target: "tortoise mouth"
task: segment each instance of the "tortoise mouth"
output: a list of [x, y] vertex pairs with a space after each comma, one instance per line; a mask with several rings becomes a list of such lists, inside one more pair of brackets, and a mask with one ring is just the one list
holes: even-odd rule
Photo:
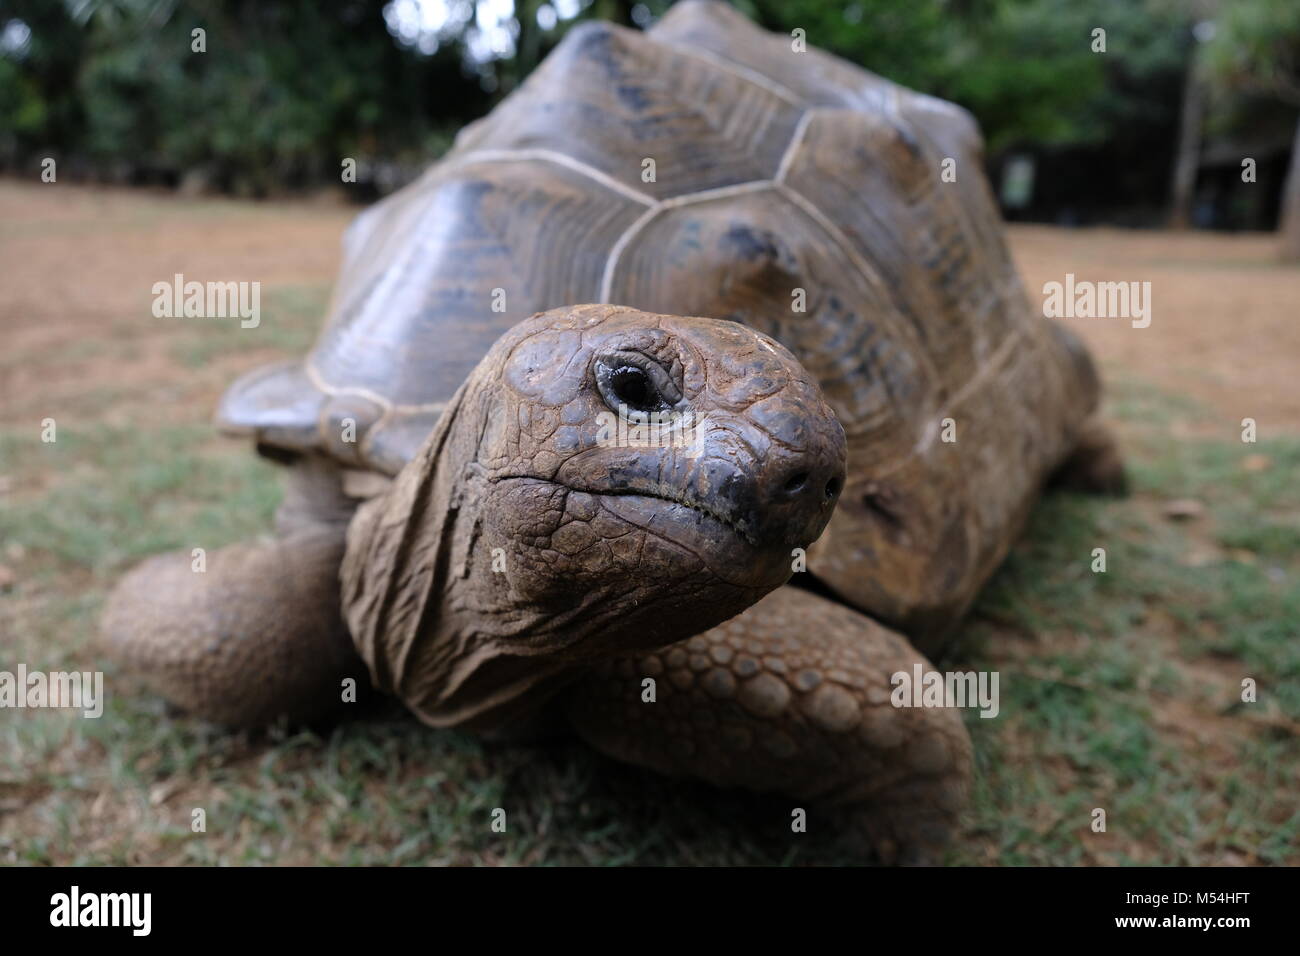
[[743, 520], [707, 501], [702, 501], [685, 490], [657, 483], [652, 488], [629, 485], [610, 486], [588, 481], [570, 482], [530, 475], [494, 475], [493, 483], [510, 481], [536, 483], [576, 494], [586, 494], [602, 502], [602, 508], [615, 520], [653, 536], [667, 545], [692, 556], [720, 581], [730, 586], [767, 591], [787, 581], [792, 569], [787, 549], [774, 543], [761, 541]]
[[492, 482], [515, 481], [526, 481], [547, 484], [573, 492], [603, 498], [637, 498], [659, 500], [686, 508], [726, 528], [746, 543], [755, 548], [761, 548], [760, 544], [745, 521], [734, 517], [723, 510], [698, 499], [687, 492], [659, 482], [652, 487], [642, 487], [638, 484], [630, 484], [619, 487], [598, 487], [543, 478], [534, 475], [494, 475]]
[[616, 519], [654, 536], [667, 545], [690, 554], [721, 582], [729, 586], [764, 592], [785, 583], [791, 574], [790, 561], [784, 549], [760, 544], [731, 516], [683, 496], [662, 492], [620, 488], [583, 491], [601, 500], [606, 511]]
[[635, 526], [671, 545], [690, 553], [718, 579], [730, 586], [765, 592], [788, 581], [793, 571], [790, 549], [786, 545], [760, 539], [747, 528], [745, 523], [722, 510], [674, 489], [607, 488], [585, 492], [602, 500], [607, 511], [619, 520]]
[[652, 489], [632, 487], [609, 489], [586, 489], [569, 487], [571, 490], [606, 498], [629, 497], [636, 497], [663, 501], [686, 508], [730, 530], [734, 535], [756, 549], [761, 545], [746, 526], [746, 522], [736, 519], [722, 510], [701, 501], [686, 493], [667, 486]]

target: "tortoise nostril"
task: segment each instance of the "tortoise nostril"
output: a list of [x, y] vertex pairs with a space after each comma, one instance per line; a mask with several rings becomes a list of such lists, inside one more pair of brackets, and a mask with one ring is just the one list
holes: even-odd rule
[[840, 492], [842, 483], [840, 478], [836, 477], [832, 477], [827, 483], [825, 487], [825, 496], [828, 501], [833, 498]]
[[806, 487], [809, 477], [808, 472], [798, 472], [790, 477], [784, 485], [784, 492], [788, 495], [793, 495], [799, 493]]

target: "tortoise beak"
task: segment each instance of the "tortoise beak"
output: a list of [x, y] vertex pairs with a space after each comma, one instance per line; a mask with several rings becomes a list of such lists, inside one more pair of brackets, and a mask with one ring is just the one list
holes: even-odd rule
[[689, 441], [653, 449], [633, 448], [611, 451], [602, 461], [608, 487], [624, 493], [637, 493], [683, 504], [728, 526], [753, 547], [784, 552], [811, 544], [826, 527], [845, 482], [846, 446], [843, 430], [824, 405], [822, 416], [793, 416], [779, 422], [755, 420], [754, 414], [714, 410], [691, 428]]
[[783, 432], [784, 441], [746, 415], [711, 413], [700, 440], [701, 454], [691, 464], [688, 486], [726, 512], [751, 541], [759, 547], [790, 549], [808, 546], [821, 535], [832, 514], [846, 477], [846, 445], [842, 429], [832, 416], [820, 421], [803, 421]]

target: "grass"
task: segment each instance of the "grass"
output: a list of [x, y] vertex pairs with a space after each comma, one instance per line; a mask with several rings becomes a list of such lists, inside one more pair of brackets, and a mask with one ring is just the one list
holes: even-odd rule
[[[1249, 445], [1226, 440], [1173, 440], [1167, 425], [1198, 413], [1186, 399], [1164, 400], [1149, 388], [1120, 389], [1116, 405], [1132, 432], [1134, 497], [1117, 503], [1064, 495], [1049, 496], [1039, 505], [1023, 540], [986, 590], [967, 630], [965, 655], [974, 667], [1002, 670], [1004, 722], [969, 719], [982, 773], [974, 809], [974, 829], [995, 841], [997, 861], [1043, 865], [1073, 862], [1208, 864], [1226, 862], [1297, 863], [1300, 817], [1294, 772], [1300, 753], [1300, 580], [1295, 516], [1300, 514], [1300, 441], [1288, 439]], [[1182, 525], [1163, 518], [1159, 502], [1192, 497], [1206, 508], [1204, 517]], [[1092, 833], [1089, 814], [1096, 806], [1107, 810], [1108, 832]], [[1259, 684], [1257, 703], [1241, 702], [1241, 680], [1250, 676]], [[1107, 572], [1092, 573], [1092, 550], [1106, 548]]]
[[73, 569], [102, 575], [157, 551], [186, 546], [220, 545], [267, 528], [278, 497], [273, 467], [239, 447], [211, 449], [212, 430], [204, 426], [166, 427], [155, 430], [105, 426], [96, 432], [60, 428], [56, 442], [45, 444], [11, 428], [0, 432], [0, 462], [12, 457], [35, 471], [31, 479], [45, 482], [36, 503], [0, 510], [0, 538], [36, 555], [35, 571], [55, 576]]

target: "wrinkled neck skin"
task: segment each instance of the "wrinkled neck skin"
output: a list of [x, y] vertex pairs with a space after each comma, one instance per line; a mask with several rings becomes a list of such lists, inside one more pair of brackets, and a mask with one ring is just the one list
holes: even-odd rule
[[608, 656], [674, 643], [735, 616], [784, 581], [774, 578], [757, 585], [721, 581], [688, 552], [674, 551], [659, 541], [624, 556], [620, 567], [565, 552], [561, 528], [579, 525], [600, 535], [604, 516], [598, 498], [549, 481], [504, 476], [491, 468], [491, 446], [500, 445], [500, 419], [518, 414], [489, 376], [474, 376], [461, 387], [416, 459], [398, 475], [390, 492], [364, 505], [351, 523], [342, 574], [344, 610], [352, 637], [378, 689], [396, 695], [428, 725], [489, 731], [505, 727], [533, 711], [590, 665]]

